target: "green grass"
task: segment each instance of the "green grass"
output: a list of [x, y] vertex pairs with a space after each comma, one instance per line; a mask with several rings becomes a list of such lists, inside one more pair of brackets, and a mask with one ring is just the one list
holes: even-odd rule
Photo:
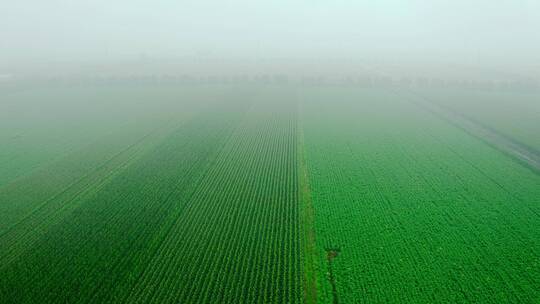
[[[380, 89], [366, 89], [294, 86], [221, 86], [120, 85], [112, 86], [37, 87], [32, 89], [4, 91], [0, 107], [0, 231], [0, 303], [294, 303], [376, 303], [532, 303], [539, 302], [540, 270], [540, 176], [511, 158], [399, 96]], [[478, 116], [494, 128], [509, 130], [503, 122]], [[516, 139], [533, 127], [525, 123], [520, 126], [521, 133], [504, 133]]]

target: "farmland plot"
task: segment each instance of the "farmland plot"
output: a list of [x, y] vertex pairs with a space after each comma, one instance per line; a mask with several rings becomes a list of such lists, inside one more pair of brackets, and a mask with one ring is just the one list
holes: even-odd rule
[[464, 115], [477, 122], [491, 128], [505, 135], [518, 141], [536, 151], [540, 151], [540, 102], [540, 93], [536, 91], [501, 89], [496, 90], [450, 89], [416, 89], [417, 92], [433, 103]]
[[[297, 177], [296, 104], [284, 98], [284, 93], [270, 89], [258, 95], [251, 89], [239, 89], [232, 95], [220, 94], [221, 103], [206, 103], [208, 107], [170, 131], [151, 137], [153, 142], [130, 146], [71, 185], [64, 185], [67, 181], [61, 178], [52, 181], [48, 197], [30, 192], [25, 208], [17, 208], [8, 215], [4, 215], [12, 224], [6, 224], [0, 239], [0, 297], [7, 303], [35, 303], [81, 302], [90, 303], [119, 302], [164, 303], [193, 302], [301, 302], [302, 292]], [[10, 202], [19, 201], [25, 188], [33, 180], [31, 175], [27, 184], [22, 180], [2, 191], [5, 206], [14, 206]], [[37, 172], [35, 179], [42, 181], [47, 172]], [[57, 178], [61, 170], [49, 173]]]
[[[25, 106], [40, 100], [30, 92], [16, 92], [1, 106], [14, 116], [0, 112], [0, 145], [6, 147], [0, 153], [0, 303], [341, 303], [538, 302], [540, 243], [540, 177], [534, 171], [486, 143], [399, 94], [372, 89], [277, 86], [202, 85], [189, 87], [160, 86], [79, 88], [47, 88], [40, 92], [52, 105], [29, 114]], [[85, 114], [72, 109], [58, 114], [67, 128], [55, 121], [55, 112], [69, 105], [71, 97], [84, 105]]]
[[1, 282], [3, 298], [17, 302], [22, 301], [35, 302], [38, 298], [42, 302], [71, 302], [77, 300], [102, 302], [117, 295], [110, 290], [123, 285], [123, 280], [127, 280], [127, 286], [145, 264], [145, 260], [151, 258], [154, 245], [189, 195], [189, 185], [195, 182], [220, 144], [220, 139], [230, 128], [230, 119], [223, 121], [216, 119], [213, 126], [204, 128], [204, 119], [185, 126], [169, 136], [160, 146], [115, 177], [95, 193], [78, 203], [79, 207], [48, 229], [32, 247], [18, 255], [16, 259], [8, 259], [2, 268], [3, 274]]
[[296, 303], [302, 300], [302, 292], [299, 233], [299, 208], [297, 200], [296, 133], [296, 104], [289, 101], [283, 93], [267, 91], [261, 95], [256, 95], [253, 106], [225, 144], [212, 165], [196, 187], [185, 208], [178, 217], [129, 296], [128, 301], [142, 303], [181, 303], [193, 301], [205, 303]]
[[[13, 117], [1, 123], [12, 128], [2, 129], [2, 134], [17, 128], [27, 129], [29, 134], [35, 133], [36, 129], [53, 133], [41, 136], [48, 142], [31, 140], [35, 134], [15, 145], [9, 138], [2, 138], [3, 153], [11, 157], [0, 162], [3, 176], [7, 178], [17, 172], [7, 170], [10, 165], [29, 172], [0, 187], [0, 255], [1, 267], [17, 255], [19, 251], [29, 249], [52, 224], [59, 222], [85, 200], [84, 196], [91, 196], [112, 179], [159, 143], [175, 129], [187, 122], [205, 107], [217, 105], [212, 93], [216, 92], [226, 100], [227, 92], [218, 88], [203, 91], [195, 88], [148, 87], [144, 88], [122, 87], [116, 88], [70, 87], [37, 90], [32, 94], [25, 91], [2, 104], [2, 108], [10, 110]], [[25, 160], [29, 157], [28, 153], [36, 153], [42, 150], [40, 162], [33, 163], [36, 168], [25, 167]], [[55, 130], [62, 124], [54, 119], [64, 120], [68, 114], [76, 116], [64, 126], [67, 130]], [[70, 144], [70, 150], [62, 148], [55, 136]], [[56, 160], [47, 161], [47, 154], [54, 151]], [[131, 106], [121, 113], [118, 108], [124, 104]], [[105, 100], [88, 97], [90, 91]], [[82, 104], [86, 108], [77, 112], [74, 108]], [[60, 101], [46, 100], [52, 95], [56, 96]], [[81, 136], [75, 143], [69, 140], [76, 135]], [[74, 105], [69, 104], [67, 98], [73, 98]], [[62, 110], [61, 105], [66, 105], [69, 110]], [[40, 101], [38, 92], [46, 99]], [[133, 97], [130, 104], [124, 100]], [[76, 120], [80, 125], [72, 125]], [[117, 97], [123, 101], [116, 102]], [[37, 113], [33, 107], [40, 109]], [[56, 115], [55, 111], [63, 112]]]
[[97, 146], [107, 146], [106, 140], [124, 141], [143, 136], [170, 120], [181, 121], [193, 114], [220, 101], [231, 92], [231, 88], [217, 87], [207, 88], [193, 87], [116, 85], [118, 86], [95, 86], [91, 85], [69, 86], [20, 88], [12, 91], [0, 91], [0, 168], [0, 187], [20, 178], [28, 176], [45, 167], [54, 167], [55, 163], [73, 155], [78, 155]]
[[393, 302], [410, 303], [466, 302], [481, 303], [538, 302], [540, 239], [539, 225], [540, 178], [527, 168], [442, 120], [394, 95], [375, 90], [306, 89], [301, 93], [306, 165], [309, 177], [316, 240], [317, 298], [322, 303], [337, 301], [344, 303], [360, 302], [369, 303]]

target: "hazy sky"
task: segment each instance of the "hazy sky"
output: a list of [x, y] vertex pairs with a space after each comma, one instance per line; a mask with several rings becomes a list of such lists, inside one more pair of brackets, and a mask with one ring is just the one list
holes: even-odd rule
[[368, 59], [373, 56], [386, 57], [390, 60], [415, 59], [473, 62], [477, 61], [523, 63], [540, 61], [540, 0], [384, 0], [370, 1], [274, 0], [270, 1], [242, 0], [222, 1], [105, 0], [0, 0], [0, 64], [39, 61], [106, 61], [138, 58], [142, 53], [155, 58], [191, 55], [218, 56], [302, 57], [352, 57]]

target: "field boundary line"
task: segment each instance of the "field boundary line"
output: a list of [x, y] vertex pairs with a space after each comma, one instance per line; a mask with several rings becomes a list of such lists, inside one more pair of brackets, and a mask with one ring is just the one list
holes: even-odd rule
[[304, 254], [300, 256], [303, 260], [304, 286], [304, 303], [313, 304], [317, 302], [317, 252], [315, 230], [314, 224], [315, 220], [314, 208], [312, 203], [309, 179], [309, 173], [307, 169], [305, 153], [303, 117], [302, 113], [303, 111], [302, 101], [298, 97], [298, 92], [296, 92], [297, 108], [298, 117], [297, 121], [298, 129], [298, 140], [297, 144], [298, 148], [298, 166], [299, 202], [301, 205], [300, 223], [302, 236], [302, 245]]
[[[540, 176], [540, 152], [535, 149], [508, 136], [476, 120], [471, 118], [466, 115], [433, 102], [426, 97], [414, 91], [405, 91], [410, 95], [414, 95], [404, 98], [409, 102], [445, 121], [449, 124], [461, 130], [471, 136], [478, 139], [487, 145], [509, 157], [513, 160], [525, 167], [534, 173]], [[404, 97], [392, 89], [391, 92], [399, 97]]]

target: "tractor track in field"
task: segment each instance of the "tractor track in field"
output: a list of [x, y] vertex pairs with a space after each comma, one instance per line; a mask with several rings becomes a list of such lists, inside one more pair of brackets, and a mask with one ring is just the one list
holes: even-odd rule
[[[470, 135], [479, 139], [495, 149], [509, 156], [540, 176], [540, 151], [534, 148], [520, 142], [464, 114], [439, 104], [433, 102], [426, 97], [414, 92], [408, 92], [413, 98], [406, 99], [416, 105], [426, 110], [436, 116], [444, 120], [450, 124], [462, 130]], [[403, 96], [396, 92], [392, 92], [399, 96]]]

